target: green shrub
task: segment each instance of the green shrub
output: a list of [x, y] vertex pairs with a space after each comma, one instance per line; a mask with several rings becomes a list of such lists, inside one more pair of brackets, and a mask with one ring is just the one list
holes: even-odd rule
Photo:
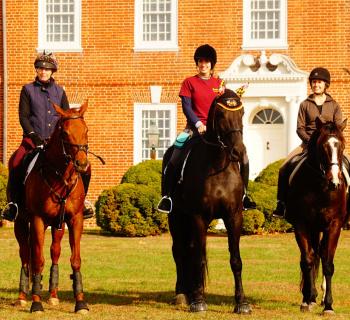
[[96, 203], [96, 217], [97, 225], [103, 229], [119, 236], [140, 236], [156, 235], [168, 231], [167, 214], [158, 212], [157, 205], [160, 199], [161, 179], [161, 161], [150, 160], [131, 167], [125, 174], [120, 185], [102, 192]]
[[264, 232], [285, 232], [291, 230], [291, 225], [283, 219], [273, 218], [272, 215], [274, 209], [275, 209], [277, 201], [277, 191], [278, 175], [279, 169], [281, 165], [284, 161], [284, 158], [267, 166], [258, 176], [254, 181], [250, 181], [249, 186], [249, 190], [252, 196], [257, 204], [257, 209], [262, 212], [265, 218], [265, 221], [262, 227]]
[[262, 233], [262, 228], [265, 221], [265, 219], [264, 215], [261, 211], [257, 210], [246, 210], [248, 211], [243, 211], [243, 227], [242, 225], [243, 230], [243, 234], [248, 234], [246, 235], [254, 234], [258, 234]]
[[[8, 171], [7, 167], [0, 163], [0, 212], [4, 209], [7, 203], [7, 199], [6, 192], [8, 176]], [[1, 217], [0, 219], [1, 221]]]

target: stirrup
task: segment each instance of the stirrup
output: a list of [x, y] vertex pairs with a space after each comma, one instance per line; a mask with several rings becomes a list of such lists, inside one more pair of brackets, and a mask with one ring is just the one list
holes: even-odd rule
[[253, 200], [252, 201], [246, 193], [243, 198], [243, 209], [244, 211], [248, 210], [252, 210], [256, 209], [256, 204]]
[[[173, 205], [171, 197], [167, 196], [163, 196], [159, 202], [157, 206], [158, 211], [169, 214], [172, 210]], [[168, 201], [168, 205], [166, 204]]]
[[279, 200], [276, 208], [273, 212], [272, 216], [275, 218], [277, 218], [281, 219], [285, 218], [286, 208], [285, 203], [280, 200]]
[[[9, 202], [5, 207], [2, 212], [1, 215], [2, 218], [4, 219], [12, 222], [15, 221], [18, 215], [18, 207], [17, 203], [11, 202]], [[15, 213], [12, 212], [11, 208], [12, 208], [15, 207]]]

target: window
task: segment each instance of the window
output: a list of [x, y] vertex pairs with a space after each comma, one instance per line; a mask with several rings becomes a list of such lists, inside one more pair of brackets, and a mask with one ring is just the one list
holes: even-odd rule
[[135, 104], [134, 109], [134, 162], [135, 164], [145, 160], [149, 160], [151, 157], [151, 152], [152, 146], [149, 142], [149, 135], [150, 131], [155, 131], [159, 133], [159, 141], [158, 146], [154, 146], [156, 153], [156, 159], [162, 159], [163, 156], [168, 147], [174, 142], [176, 135], [176, 104]]
[[266, 49], [270, 48], [279, 49], [287, 49], [287, 0], [243, 0], [243, 42], [242, 49]]
[[135, 17], [134, 40], [135, 44], [134, 51], [172, 51], [177, 50], [177, 0], [135, 0]]
[[39, 0], [39, 7], [38, 50], [48, 49], [54, 51], [81, 51], [81, 0]]
[[266, 109], [261, 110], [255, 114], [255, 115], [252, 121], [252, 124], [281, 124], [285, 123], [283, 121], [282, 115], [277, 111], [273, 109], [269, 108], [264, 108]]

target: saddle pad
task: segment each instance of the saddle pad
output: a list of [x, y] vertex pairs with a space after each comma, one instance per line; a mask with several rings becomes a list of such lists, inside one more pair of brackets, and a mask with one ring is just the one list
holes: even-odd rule
[[23, 183], [24, 185], [26, 181], [26, 180], [34, 166], [36, 162], [39, 155], [39, 152], [38, 152], [31, 161], [28, 166], [26, 172], [25, 177]]
[[181, 132], [177, 137], [174, 143], [174, 146], [177, 148], [181, 149], [189, 138], [190, 138], [190, 134], [186, 132]]

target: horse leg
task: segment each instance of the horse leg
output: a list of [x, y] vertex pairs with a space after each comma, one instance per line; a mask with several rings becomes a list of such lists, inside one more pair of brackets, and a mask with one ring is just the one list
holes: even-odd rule
[[185, 237], [188, 233], [186, 228], [187, 224], [184, 216], [178, 212], [173, 212], [168, 215], [169, 228], [172, 238], [173, 242], [172, 249], [173, 258], [176, 266], [176, 271], [177, 277], [176, 281], [175, 296], [173, 302], [176, 305], [181, 306], [185, 306], [189, 304], [188, 297], [188, 289], [187, 285], [188, 281], [186, 281], [185, 276], [186, 265], [188, 262], [188, 256], [186, 253], [186, 248], [190, 247], [185, 245], [186, 241]]
[[315, 263], [316, 259], [315, 253], [312, 247], [311, 240], [307, 233], [302, 230], [295, 228], [295, 235], [301, 254], [300, 269], [301, 267], [302, 276], [301, 289], [303, 296], [302, 305], [301, 303], [300, 310], [303, 312], [311, 311], [316, 299], [315, 278]]
[[45, 227], [43, 222], [41, 218], [35, 215], [30, 227], [31, 243], [31, 257], [32, 261], [31, 265], [32, 269], [32, 303], [30, 312], [42, 312], [44, 311], [41, 300], [42, 286], [42, 273], [44, 266], [44, 257], [43, 250], [45, 234]]
[[323, 314], [334, 314], [332, 306], [333, 302], [332, 293], [331, 283], [334, 272], [334, 257], [338, 241], [340, 235], [341, 227], [340, 225], [331, 225], [328, 230], [324, 232], [321, 244], [321, 254], [323, 274], [325, 278], [326, 285], [325, 286], [326, 288], [324, 298], [324, 307]]
[[191, 235], [192, 239], [189, 245], [189, 271], [188, 275], [191, 277], [190, 296], [190, 312], [199, 312], [207, 310], [207, 305], [204, 298], [204, 290], [207, 268], [206, 245], [206, 233], [208, 227], [203, 220], [199, 215], [194, 215], [196, 216], [191, 217], [192, 229], [191, 227], [192, 233]]
[[15, 303], [15, 306], [19, 306], [23, 307], [27, 305], [27, 301], [26, 299], [29, 292], [29, 263], [30, 259], [29, 236], [29, 224], [20, 218], [15, 220], [14, 226], [14, 230], [17, 241], [19, 245], [19, 252], [22, 266], [21, 267], [19, 289], [19, 294], [18, 298]]
[[79, 217], [75, 216], [69, 222], [69, 239], [71, 250], [71, 256], [70, 260], [73, 273], [72, 272], [71, 278], [73, 281], [73, 288], [74, 296], [76, 301], [75, 308], [76, 313], [84, 314], [88, 313], [89, 309], [87, 304], [84, 300], [82, 277], [80, 270], [81, 265], [80, 246], [81, 236], [83, 229], [83, 216]]
[[235, 300], [236, 304], [234, 308], [234, 313], [241, 314], [249, 314], [253, 311], [251, 307], [247, 301], [244, 293], [241, 274], [242, 272], [242, 262], [240, 254], [239, 242], [240, 238], [242, 221], [242, 216], [238, 214], [233, 215], [235, 216], [230, 216], [229, 219], [224, 219], [225, 226], [227, 231], [228, 239], [228, 243], [230, 255], [230, 264], [232, 272], [234, 276], [235, 288]]
[[52, 242], [50, 248], [50, 253], [52, 264], [50, 269], [49, 292], [50, 296], [47, 302], [51, 305], [58, 305], [59, 303], [58, 293], [59, 273], [58, 261], [61, 253], [61, 241], [63, 237], [64, 233], [65, 224], [64, 223], [61, 230], [60, 230], [52, 226], [51, 230]]

